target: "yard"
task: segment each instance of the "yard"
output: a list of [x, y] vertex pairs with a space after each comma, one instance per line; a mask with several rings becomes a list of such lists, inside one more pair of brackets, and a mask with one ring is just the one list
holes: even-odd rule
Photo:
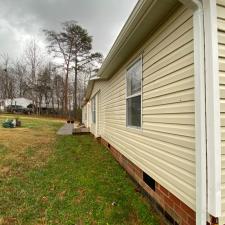
[[[0, 225], [11, 225], [15, 224], [28, 225], [54, 224], [67, 225], [100, 224], [109, 225], [116, 224], [120, 225], [125, 224], [131, 224], [135, 225], [144, 224], [150, 224], [154, 225], [159, 224], [158, 220], [146, 200], [140, 193], [135, 191], [136, 186], [125, 172], [112, 157], [110, 153], [90, 136], [81, 136], [77, 137], [69, 136], [58, 136], [54, 133], [61, 126], [63, 122], [59, 120], [49, 119], [40, 119], [29, 117], [20, 117], [22, 124], [22, 128], [8, 129], [0, 128]], [[7, 117], [0, 114], [0, 123]]]

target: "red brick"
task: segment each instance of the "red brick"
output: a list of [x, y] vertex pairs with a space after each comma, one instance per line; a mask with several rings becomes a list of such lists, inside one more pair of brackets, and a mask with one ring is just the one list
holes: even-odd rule
[[156, 195], [152, 197], [154, 197], [154, 198], [161, 207], [165, 208], [165, 205], [163, 200], [161, 200], [163, 199]]
[[168, 197], [164, 197], [164, 201], [166, 205], [169, 205], [173, 210], [174, 206], [174, 202]]
[[[156, 189], [154, 192], [143, 180], [143, 171], [123, 155], [112, 146], [110, 146], [109, 150], [111, 153], [120, 164], [140, 185], [152, 198], [154, 198], [157, 203], [163, 208], [168, 211], [170, 215], [173, 216], [176, 221], [178, 220], [180, 225], [194, 225], [196, 224], [195, 219], [195, 212], [175, 196], [162, 186], [156, 182]], [[101, 143], [108, 148], [108, 142], [103, 139], [101, 139]]]
[[189, 225], [187, 222], [183, 221], [182, 221], [181, 225]]
[[169, 213], [170, 215], [172, 211], [173, 213], [174, 212], [173, 207], [170, 206], [172, 205], [167, 204], [164, 200], [164, 208], [167, 212], [171, 212]]
[[170, 193], [170, 197], [171, 199], [178, 207], [181, 206], [181, 200], [177, 198], [177, 197]]
[[138, 183], [139, 185], [141, 183], [141, 179], [135, 175], [134, 176], [135, 179]]
[[181, 219], [182, 221], [187, 222], [188, 222], [188, 216], [186, 212], [181, 208], [179, 206], [175, 205], [174, 208], [174, 209], [177, 214]]
[[141, 178], [143, 178], [143, 174], [141, 170], [136, 168], [135, 169], [135, 173]]
[[160, 195], [160, 198], [164, 201], [165, 198], [169, 198], [169, 195], [165, 195], [165, 193], [160, 190], [159, 190], [156, 192], [159, 197]]
[[166, 195], [167, 196], [169, 196], [169, 191], [164, 188], [165, 187], [160, 186], [160, 191]]
[[195, 218], [195, 213], [192, 209], [182, 202], [181, 203], [181, 207], [186, 213], [187, 211], [187, 213], [191, 218]]
[[189, 217], [188, 220], [188, 224], [191, 225], [195, 225], [196, 223], [196, 222], [195, 218], [193, 218]]

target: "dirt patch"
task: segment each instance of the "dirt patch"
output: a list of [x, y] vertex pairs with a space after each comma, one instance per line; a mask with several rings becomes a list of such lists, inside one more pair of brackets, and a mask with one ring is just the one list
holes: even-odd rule
[[76, 204], [80, 204], [85, 197], [86, 190], [82, 188], [81, 188], [77, 190], [77, 195], [74, 199], [74, 201]]
[[63, 191], [58, 194], [58, 198], [61, 200], [63, 200], [65, 198], [66, 190]]
[[17, 219], [12, 217], [6, 217], [4, 218], [0, 218], [0, 225], [13, 225], [17, 224]]
[[132, 225], [141, 224], [137, 214], [136, 212], [131, 212], [129, 215], [129, 224]]

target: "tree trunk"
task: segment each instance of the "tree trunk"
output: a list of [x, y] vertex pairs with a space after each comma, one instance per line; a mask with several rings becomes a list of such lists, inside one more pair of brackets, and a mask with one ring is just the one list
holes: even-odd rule
[[55, 105], [53, 90], [51, 93], [51, 98], [53, 113], [55, 110], [54, 103]]
[[74, 69], [75, 73], [74, 86], [74, 117], [76, 121], [77, 118], [77, 75], [78, 71], [77, 66], [78, 66], [77, 64], [77, 60], [75, 57], [75, 65]]
[[64, 96], [65, 94], [64, 99], [64, 110], [66, 117], [68, 114], [68, 80], [69, 70], [69, 66], [68, 64], [66, 70], [65, 85], [65, 89], [64, 92], [65, 90]]

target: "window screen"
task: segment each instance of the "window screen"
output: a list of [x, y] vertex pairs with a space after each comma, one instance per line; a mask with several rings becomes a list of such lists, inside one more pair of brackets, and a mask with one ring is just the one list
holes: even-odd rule
[[137, 61], [127, 70], [127, 126], [137, 127], [141, 127], [141, 99], [142, 71], [142, 61], [141, 59]]

